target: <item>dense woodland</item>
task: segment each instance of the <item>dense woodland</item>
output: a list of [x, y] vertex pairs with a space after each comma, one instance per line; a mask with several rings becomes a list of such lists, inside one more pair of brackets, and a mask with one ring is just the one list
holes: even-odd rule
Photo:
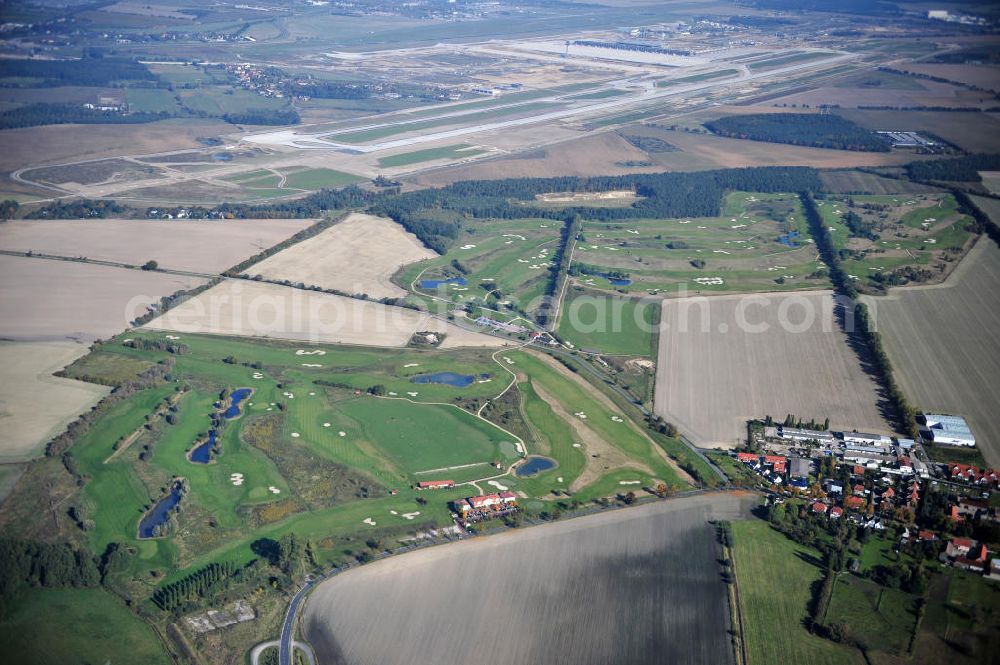
[[913, 180], [923, 181], [981, 182], [980, 171], [993, 171], [1000, 170], [1000, 155], [994, 154], [975, 154], [954, 158], [912, 162], [906, 166], [908, 176]]
[[703, 124], [715, 134], [727, 137], [823, 148], [859, 151], [887, 152], [892, 148], [888, 140], [840, 116], [829, 114], [776, 113], [727, 116]]
[[[8, 59], [4, 61], [2, 75], [7, 81], [2, 87], [55, 87], [67, 85], [103, 87], [126, 81], [154, 82], [158, 79], [146, 66], [134, 60], [110, 57], [98, 57], [91, 56], [75, 60], [35, 59]], [[16, 81], [16, 79], [28, 79], [24, 81]]]
[[34, 103], [0, 112], [0, 130], [13, 129], [43, 125], [68, 124], [136, 124], [147, 123], [170, 118], [171, 114], [165, 112], [153, 113], [140, 112], [125, 114], [119, 111], [108, 111], [86, 108], [82, 105], [69, 103]]

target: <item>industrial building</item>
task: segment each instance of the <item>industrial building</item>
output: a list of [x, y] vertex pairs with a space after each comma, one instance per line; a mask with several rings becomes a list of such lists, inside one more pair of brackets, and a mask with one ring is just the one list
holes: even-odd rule
[[957, 416], [953, 416], [938, 414], [924, 414], [923, 417], [927, 431], [932, 441], [936, 443], [951, 445], [972, 447], [976, 446], [976, 440], [964, 418]]
[[832, 432], [788, 427], [783, 426], [778, 428], [778, 436], [783, 439], [789, 439], [797, 441], [815, 441], [819, 443], [831, 443], [835, 440]]

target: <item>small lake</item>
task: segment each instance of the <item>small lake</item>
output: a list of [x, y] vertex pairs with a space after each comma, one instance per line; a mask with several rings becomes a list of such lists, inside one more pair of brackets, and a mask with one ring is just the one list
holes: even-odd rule
[[515, 473], [518, 477], [531, 477], [550, 469], [555, 468], [556, 462], [550, 458], [539, 456], [529, 456], [524, 463], [518, 466]]
[[[437, 372], [439, 373], [417, 375], [411, 378], [411, 382], [421, 384], [428, 384], [432, 383], [439, 384], [443, 384], [455, 387], [467, 387], [472, 384], [476, 377], [473, 375], [467, 375], [450, 372]], [[484, 378], [488, 378], [488, 375], [480, 375]]]
[[632, 279], [612, 277], [607, 273], [600, 273], [599, 276], [607, 280], [611, 285], [616, 286], [627, 286], [632, 283]]
[[170, 513], [180, 501], [182, 496], [180, 483], [175, 483], [171, 489], [170, 493], [156, 504], [141, 520], [139, 526], [139, 538], [155, 538], [155, 527], [168, 523]]
[[241, 410], [239, 406], [240, 402], [242, 401], [252, 394], [252, 389], [248, 388], [241, 388], [232, 392], [231, 397], [231, 405], [223, 414], [226, 419], [233, 419], [241, 414]]
[[211, 459], [211, 449], [215, 446], [216, 438], [216, 430], [210, 430], [208, 440], [192, 450], [189, 456], [189, 460], [194, 463], [205, 464], [209, 463]]
[[787, 233], [779, 235], [778, 240], [779, 243], [789, 247], [798, 247], [799, 245], [798, 239], [799, 233], [798, 231], [791, 231]]
[[429, 289], [436, 289], [443, 285], [451, 284], [459, 286], [467, 286], [467, 280], [461, 276], [448, 279], [429, 279], [421, 280], [419, 284], [420, 288]]

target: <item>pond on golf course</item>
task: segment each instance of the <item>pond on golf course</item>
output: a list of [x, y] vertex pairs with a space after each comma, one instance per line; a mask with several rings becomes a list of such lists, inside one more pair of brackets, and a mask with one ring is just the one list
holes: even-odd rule
[[[476, 376], [461, 374], [453, 372], [439, 372], [431, 374], [425, 374], [417, 375], [411, 378], [411, 382], [421, 384], [427, 384], [432, 383], [439, 384], [443, 384], [455, 387], [467, 387], [476, 380]], [[478, 377], [484, 380], [489, 378], [489, 374], [482, 374]]]
[[231, 401], [230, 405], [223, 415], [227, 419], [232, 419], [240, 415], [242, 411], [239, 406], [240, 402], [250, 396], [253, 392], [251, 388], [240, 388], [233, 391], [230, 397]]
[[526, 458], [525, 462], [517, 467], [515, 473], [519, 477], [531, 477], [556, 467], [556, 462], [550, 458], [532, 455]]
[[141, 520], [139, 526], [139, 538], [153, 538], [157, 536], [157, 527], [164, 525], [168, 522], [169, 518], [171, 512], [180, 501], [182, 497], [181, 482], [176, 482], [172, 487], [170, 493], [158, 502]]

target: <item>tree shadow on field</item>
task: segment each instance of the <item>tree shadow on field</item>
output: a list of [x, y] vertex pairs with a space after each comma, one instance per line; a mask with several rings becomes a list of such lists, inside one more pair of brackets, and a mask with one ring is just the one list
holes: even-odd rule
[[859, 323], [854, 315], [848, 319], [847, 310], [841, 302], [834, 302], [834, 315], [838, 326], [844, 334], [849, 347], [854, 353], [863, 372], [876, 383], [877, 408], [882, 418], [888, 422], [893, 423], [897, 422], [898, 416], [884, 384], [884, 378], [875, 365], [873, 356], [863, 336], [863, 331], [858, 329]]
[[261, 538], [252, 542], [250, 547], [253, 553], [262, 558], [266, 559], [270, 564], [275, 565], [279, 561], [280, 555], [280, 544], [275, 540], [268, 538]]

